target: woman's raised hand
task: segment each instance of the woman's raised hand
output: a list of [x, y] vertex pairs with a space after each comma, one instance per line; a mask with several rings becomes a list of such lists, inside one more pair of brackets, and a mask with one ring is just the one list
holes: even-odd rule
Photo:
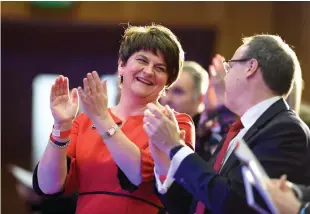
[[69, 82], [68, 78], [61, 75], [60, 76], [56, 78], [55, 82], [52, 86], [50, 96], [50, 106], [52, 114], [54, 118], [54, 125], [62, 126], [64, 124], [69, 124], [70, 127], [72, 123], [72, 121], [76, 116], [78, 110], [79, 104], [79, 100], [78, 96], [77, 89], [73, 88], [70, 95], [69, 92]]
[[82, 87], [78, 87], [78, 92], [81, 100], [81, 104], [84, 112], [95, 124], [100, 121], [104, 120], [108, 115], [108, 101], [107, 84], [107, 80], [101, 81], [99, 76], [97, 72], [93, 71], [92, 73], [88, 73], [84, 79], [83, 80], [83, 89]]

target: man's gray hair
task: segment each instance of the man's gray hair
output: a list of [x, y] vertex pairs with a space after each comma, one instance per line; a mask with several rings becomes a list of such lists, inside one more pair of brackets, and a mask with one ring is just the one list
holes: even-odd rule
[[195, 97], [193, 98], [198, 98], [200, 94], [205, 94], [207, 91], [209, 84], [209, 77], [208, 73], [201, 65], [196, 62], [192, 61], [185, 61], [183, 65], [182, 73], [183, 72], [188, 72], [191, 76], [193, 81], [193, 85], [195, 92]]
[[[276, 35], [271, 35], [263, 34], [261, 35], [257, 35], [250, 37], [243, 38], [243, 42], [248, 48], [243, 57], [249, 59], [256, 59], [262, 72], [264, 81], [269, 88], [271, 90], [278, 95], [286, 97], [291, 91], [295, 81], [295, 86], [302, 87], [302, 78], [300, 65], [297, 57], [295, 53], [290, 46], [283, 41], [280, 37]], [[296, 88], [298, 92], [302, 89], [300, 88]]]

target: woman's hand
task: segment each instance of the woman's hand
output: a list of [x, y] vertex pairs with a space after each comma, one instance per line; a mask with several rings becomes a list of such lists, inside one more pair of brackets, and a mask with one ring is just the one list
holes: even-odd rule
[[84, 85], [83, 89], [80, 87], [78, 87], [78, 91], [81, 101], [82, 107], [85, 113], [95, 124], [105, 119], [108, 115], [107, 107], [108, 103], [107, 86], [107, 80], [101, 81], [97, 72], [93, 71], [92, 73], [88, 73], [86, 77], [86, 78], [83, 79], [83, 85]]
[[52, 114], [54, 118], [54, 125], [58, 126], [62, 126], [63, 124], [67, 124], [67, 128], [71, 128], [72, 122], [72, 121], [76, 116], [78, 109], [79, 105], [79, 101], [77, 92], [76, 88], [71, 91], [71, 97], [69, 94], [69, 82], [68, 78], [61, 75], [60, 76], [56, 78], [55, 82], [52, 86], [50, 96], [50, 106]]

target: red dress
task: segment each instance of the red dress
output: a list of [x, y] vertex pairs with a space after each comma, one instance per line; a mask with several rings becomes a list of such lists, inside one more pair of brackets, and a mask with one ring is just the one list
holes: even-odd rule
[[[153, 178], [153, 171], [154, 165], [148, 145], [148, 137], [143, 128], [143, 115], [134, 116], [130, 116], [126, 122], [121, 127], [122, 132], [133, 142], [140, 148], [142, 165], [141, 166], [142, 182], [135, 190], [131, 191], [126, 190], [122, 187], [126, 186], [126, 177], [117, 166], [108, 150], [97, 131], [92, 127], [93, 123], [83, 112], [74, 121], [71, 134], [71, 141], [68, 148], [68, 155], [71, 160], [70, 169], [66, 181], [65, 192], [70, 193], [77, 190], [80, 194], [78, 200], [76, 213], [81, 214], [109, 213], [148, 214], [158, 213], [159, 209], [143, 201], [130, 198], [132, 196], [149, 201], [159, 206], [162, 206], [158, 198], [154, 193]], [[193, 123], [190, 117], [185, 114], [175, 113], [180, 129], [186, 130], [186, 136], [185, 140], [188, 146], [194, 149], [195, 136]], [[123, 122], [114, 115], [109, 108], [109, 112], [117, 124]], [[125, 179], [121, 178], [120, 173]]]

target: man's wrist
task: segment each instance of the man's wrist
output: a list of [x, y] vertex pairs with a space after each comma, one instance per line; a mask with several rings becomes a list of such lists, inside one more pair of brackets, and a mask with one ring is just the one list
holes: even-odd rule
[[185, 146], [183, 145], [178, 145], [174, 147], [170, 150], [169, 155], [170, 159], [172, 160], [172, 159], [177, 152], [182, 148]]
[[155, 169], [159, 177], [164, 176], [166, 176], [168, 172], [168, 169], [163, 169], [155, 165]]

